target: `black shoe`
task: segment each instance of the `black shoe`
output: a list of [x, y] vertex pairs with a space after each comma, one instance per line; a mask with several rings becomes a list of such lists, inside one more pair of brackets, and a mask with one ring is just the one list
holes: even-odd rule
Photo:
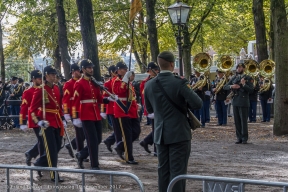
[[75, 157], [71, 146], [69, 143], [65, 145], [65, 147], [68, 151], [69, 155], [73, 158]]
[[107, 149], [111, 152], [112, 152], [111, 144], [109, 144], [105, 139], [103, 142], [106, 146]]
[[43, 175], [41, 171], [37, 171], [37, 173], [40, 178], [44, 176]]
[[84, 159], [83, 162], [89, 162], [89, 159]]
[[232, 115], [228, 115], [228, 117], [232, 117]]
[[157, 157], [158, 156], [156, 152], [154, 152], [154, 157]]
[[263, 122], [267, 122], [264, 120], [260, 121]]
[[[64, 182], [64, 179], [61, 179], [58, 174], [58, 182], [60, 183]], [[53, 182], [55, 182], [55, 178], [50, 180]]]
[[146, 142], [144, 140], [140, 142], [140, 145], [144, 148], [146, 152], [151, 153], [151, 152], [148, 147], [148, 143], [147, 145]]
[[114, 148], [114, 149], [119, 157], [123, 160], [124, 160], [124, 158], [122, 154], [123, 154], [122, 150], [118, 149], [119, 148]]
[[91, 170], [100, 170], [100, 168], [98, 167], [92, 167]]
[[221, 126], [223, 124], [217, 124], [217, 126]]
[[247, 141], [242, 141], [242, 144], [247, 144]]
[[80, 169], [84, 169], [83, 160], [83, 159], [80, 154], [81, 153], [76, 153], [77, 162], [78, 166]]
[[134, 160], [130, 161], [126, 161], [127, 164], [138, 164], [138, 162]]
[[32, 158], [28, 152], [25, 152], [26, 162], [27, 166], [31, 166], [31, 162]]
[[234, 143], [236, 144], [241, 144], [242, 142], [243, 141], [239, 140]]

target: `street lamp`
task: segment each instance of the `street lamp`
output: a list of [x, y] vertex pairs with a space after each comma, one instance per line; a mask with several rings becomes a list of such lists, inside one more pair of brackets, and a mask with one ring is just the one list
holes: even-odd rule
[[172, 24], [178, 26], [178, 30], [176, 34], [175, 34], [178, 47], [179, 61], [179, 72], [180, 76], [183, 76], [182, 54], [182, 39], [181, 32], [184, 26], [186, 25], [189, 14], [191, 7], [185, 4], [178, 0], [177, 2], [172, 5], [168, 7], [168, 11]]

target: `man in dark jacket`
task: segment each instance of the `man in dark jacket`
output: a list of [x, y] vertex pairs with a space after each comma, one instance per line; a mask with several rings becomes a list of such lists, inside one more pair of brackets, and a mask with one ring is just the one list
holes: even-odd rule
[[[154, 113], [154, 142], [156, 145], [158, 156], [158, 184], [160, 192], [166, 192], [170, 181], [177, 176], [187, 173], [188, 160], [190, 155], [191, 147], [191, 130], [186, 115], [176, 109], [172, 103], [167, 98], [169, 98], [184, 111], [187, 111], [187, 105], [192, 109], [200, 109], [202, 106], [202, 100], [194, 92], [186, 79], [182, 79], [181, 77], [173, 75], [174, 65], [175, 60], [174, 56], [171, 52], [165, 51], [158, 55], [158, 61], [161, 71], [158, 76], [148, 81], [144, 90], [144, 95], [146, 108], [148, 113]], [[173, 192], [185, 192], [185, 181], [183, 180], [178, 182], [174, 185]], [[164, 91], [168, 94], [164, 97]]]
[[229, 90], [233, 91], [234, 95], [232, 102], [233, 108], [234, 119], [236, 128], [236, 132], [237, 140], [234, 144], [247, 144], [248, 136], [248, 121], [247, 123], [248, 118], [250, 102], [249, 99], [249, 94], [253, 92], [253, 89], [252, 78], [244, 73], [245, 65], [244, 63], [238, 63], [236, 68], [237, 74], [238, 75], [233, 76], [228, 83], [224, 86], [224, 90], [230, 91]]

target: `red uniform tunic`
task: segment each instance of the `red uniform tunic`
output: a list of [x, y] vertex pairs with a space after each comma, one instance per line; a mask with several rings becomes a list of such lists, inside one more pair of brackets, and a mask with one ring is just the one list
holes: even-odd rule
[[144, 97], [144, 90], [146, 82], [150, 80], [151, 79], [150, 74], [148, 77], [141, 82], [140, 87], [141, 100], [144, 110], [144, 116], [147, 116], [148, 114], [145, 106]]
[[25, 90], [22, 96], [22, 102], [19, 117], [19, 124], [21, 125], [23, 124], [23, 120], [27, 120], [27, 115], [28, 117], [28, 119], [27, 124], [28, 128], [36, 128], [40, 127], [36, 124], [35, 124], [33, 120], [32, 121], [31, 113], [29, 113], [29, 109], [32, 101], [33, 95], [37, 87], [35, 87], [34, 86], [30, 88]]
[[62, 100], [64, 113], [66, 114], [70, 114], [72, 117], [72, 107], [74, 91], [74, 84], [76, 83], [77, 79], [73, 78], [72, 78], [64, 84], [63, 89], [63, 98]]
[[[46, 119], [49, 123], [51, 127], [57, 128], [61, 129], [60, 133], [60, 137], [64, 135], [64, 127], [62, 121], [63, 112], [61, 106], [61, 100], [59, 88], [57, 85], [48, 86], [50, 85], [45, 84], [44, 89], [45, 107], [46, 115]], [[42, 103], [42, 88], [41, 87], [37, 88], [36, 88], [34, 93], [29, 112], [30, 113], [32, 118], [35, 123], [38, 121], [37, 117], [38, 117], [43, 120]]]
[[[108, 102], [110, 103], [106, 104], [106, 114], [109, 115], [114, 115], [114, 102]], [[112, 93], [112, 81], [111, 79], [109, 80], [108, 81], [104, 83], [104, 87], [106, 87], [109, 92]], [[103, 96], [105, 97], [109, 97], [111, 95], [107, 94], [104, 90]]]
[[[137, 109], [138, 108], [135, 95], [136, 96], [133, 85], [130, 82], [129, 89], [129, 95], [128, 100], [132, 101], [131, 102], [131, 104], [128, 109], [128, 113], [126, 115], [125, 110], [123, 107], [124, 106], [126, 107], [127, 102], [128, 88], [128, 84], [122, 81], [122, 79], [118, 77], [116, 77], [116, 78], [112, 80], [112, 92], [116, 95], [118, 96], [119, 100], [118, 102], [114, 102], [114, 114], [115, 118], [129, 117], [132, 118], [138, 118], [138, 114]], [[120, 102], [121, 104], [118, 103]]]
[[100, 121], [101, 119], [99, 107], [98, 105], [102, 103], [103, 103], [103, 99], [101, 91], [99, 87], [99, 86], [94, 85], [90, 78], [86, 77], [82, 77], [75, 83], [74, 88], [74, 98], [72, 108], [72, 118], [80, 118], [80, 120]]

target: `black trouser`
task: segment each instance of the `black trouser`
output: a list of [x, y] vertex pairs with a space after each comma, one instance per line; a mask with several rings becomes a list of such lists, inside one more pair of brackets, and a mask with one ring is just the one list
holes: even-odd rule
[[[154, 119], [151, 119], [152, 129], [152, 131], [143, 139], [146, 144], [153, 145], [154, 143]], [[154, 152], [156, 152], [156, 147], [154, 144]]]
[[84, 133], [83, 128], [81, 128], [74, 126], [75, 130], [76, 136], [71, 142], [72, 147], [75, 151], [77, 148], [77, 152], [81, 151], [84, 147], [85, 136]]
[[41, 157], [44, 153], [44, 146], [42, 137], [39, 136], [40, 127], [39, 129], [39, 127], [37, 128], [33, 128], [34, 131], [37, 138], [37, 143], [29, 150], [26, 152], [31, 156], [29, 157], [35, 158], [40, 154]]
[[96, 121], [84, 120], [82, 121], [83, 129], [87, 143], [87, 147], [83, 148], [80, 152], [80, 156], [84, 159], [88, 157], [89, 153], [90, 155], [91, 168], [100, 166], [99, 165], [98, 154], [99, 150], [98, 147], [102, 140], [102, 128], [101, 121]]
[[[166, 192], [169, 184], [173, 178], [174, 178], [179, 175], [186, 174], [187, 174], [188, 159], [189, 159], [191, 148], [191, 140], [187, 140], [189, 141], [184, 141], [176, 143], [164, 145], [165, 144], [158, 144], [156, 145], [158, 154], [158, 182], [159, 192]], [[177, 182], [174, 186], [172, 191], [175, 192], [184, 192], [186, 183], [185, 180], [182, 180]]]
[[[61, 148], [62, 138], [60, 135], [60, 128], [59, 128], [50, 127], [46, 128], [42, 135], [44, 144], [45, 152], [41, 157], [36, 160], [35, 166], [52, 167], [57, 167], [58, 155], [59, 152]], [[54, 179], [54, 174], [52, 175], [51, 173], [51, 178]]]
[[133, 119], [126, 117], [122, 117], [124, 118], [118, 118], [118, 120], [121, 132], [122, 132], [123, 140], [123, 141], [118, 142], [116, 148], [121, 150], [124, 151], [125, 151], [125, 160], [128, 161], [132, 161], [134, 160], [133, 153], [133, 147], [132, 142], [136, 140], [139, 136], [141, 131], [140, 127], [140, 123], [139, 118], [133, 118]]
[[115, 141], [117, 143], [120, 141], [122, 141], [122, 134], [119, 126], [119, 122], [118, 119], [115, 118], [114, 115], [106, 115], [109, 116], [112, 121], [113, 127], [114, 132], [108, 136], [105, 140], [107, 142], [111, 145], [114, 145]]
[[249, 107], [243, 107], [233, 106], [234, 121], [235, 121], [236, 132], [237, 140], [240, 141], [247, 141], [248, 139], [248, 121], [247, 123], [249, 111]]

